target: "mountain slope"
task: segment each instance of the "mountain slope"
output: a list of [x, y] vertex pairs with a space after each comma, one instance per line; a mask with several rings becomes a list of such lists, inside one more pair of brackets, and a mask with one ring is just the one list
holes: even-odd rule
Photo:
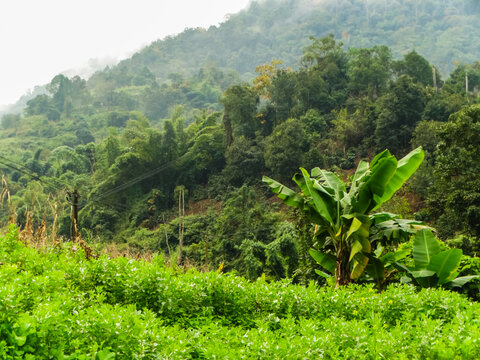
[[[91, 87], [95, 87], [94, 82], [114, 81], [113, 88], [133, 85], [144, 84], [145, 77], [152, 81], [154, 76], [159, 83], [166, 81], [174, 74], [189, 77], [196, 75], [202, 67], [218, 67], [238, 72], [244, 80], [252, 79], [256, 66], [275, 59], [282, 60], [286, 66], [298, 68], [303, 48], [308, 45], [310, 36], [321, 38], [331, 33], [347, 47], [371, 47], [377, 45], [386, 45], [392, 50], [394, 57], [399, 58], [413, 49], [426, 58], [445, 76], [459, 63], [472, 63], [480, 59], [480, 43], [471, 40], [480, 37], [480, 26], [477, 20], [480, 13], [480, 4], [474, 0], [424, 0], [420, 2], [415, 0], [256, 0], [247, 9], [231, 16], [222, 24], [205, 29], [187, 29], [179, 35], [171, 36], [156, 41], [117, 65], [96, 73], [90, 83]], [[17, 113], [26, 105], [23, 99], [1, 113]]]
[[309, 36], [322, 37], [332, 33], [348, 47], [370, 47], [376, 45], [388, 45], [397, 57], [413, 49], [427, 58], [444, 73], [450, 72], [455, 62], [472, 62], [480, 58], [480, 45], [470, 41], [480, 35], [480, 27], [478, 23], [479, 6], [476, 1], [448, 0], [426, 0], [421, 2], [409, 0], [266, 0], [253, 2], [248, 9], [232, 16], [218, 27], [213, 26], [208, 29], [188, 29], [177, 36], [156, 41], [119, 65], [125, 70], [132, 71], [146, 67], [162, 80], [170, 73], [181, 73], [194, 74], [204, 63], [213, 63], [220, 67], [234, 69], [242, 74], [251, 73], [257, 66], [273, 59], [279, 59], [289, 66], [297, 66], [303, 47], [309, 43]]

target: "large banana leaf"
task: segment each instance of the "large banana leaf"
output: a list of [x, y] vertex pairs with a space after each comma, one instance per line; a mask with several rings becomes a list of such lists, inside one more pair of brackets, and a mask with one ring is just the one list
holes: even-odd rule
[[353, 259], [355, 255], [361, 252], [363, 248], [362, 244], [357, 240], [355, 240], [352, 245], [351, 248], [349, 260], [349, 262]]
[[441, 250], [437, 240], [431, 231], [426, 229], [418, 231], [414, 239], [413, 248], [413, 255], [415, 266], [415, 270], [426, 269], [430, 262], [433, 256], [437, 255]]
[[[352, 184], [352, 188], [353, 187], [357, 186], [356, 185], [363, 177], [367, 172], [369, 168], [369, 163], [365, 161], [361, 160], [358, 165], [355, 173], [351, 180]], [[354, 191], [355, 191], [355, 189], [354, 187]]]
[[373, 224], [377, 225], [378, 224], [386, 221], [398, 219], [399, 215], [386, 212], [382, 212], [380, 213], [376, 213], [369, 215], [373, 223]]
[[359, 187], [363, 186], [367, 179], [369, 175], [369, 163], [365, 161], [361, 161], [358, 165], [355, 173], [351, 180], [351, 184], [349, 192], [345, 194], [341, 202], [342, 206], [345, 210], [344, 213], [347, 214], [351, 212], [352, 200], [356, 201], [355, 198], [358, 193]]
[[404, 240], [408, 240], [412, 234], [415, 234], [418, 230], [426, 228], [429, 229], [423, 222], [398, 218], [394, 218], [391, 220], [381, 221], [384, 216], [380, 216], [380, 219], [376, 219], [375, 214], [369, 217], [372, 219], [373, 224], [371, 228], [371, 241], [389, 241], [394, 240], [399, 241]]
[[310, 249], [309, 252], [310, 254], [317, 263], [332, 274], [335, 274], [336, 263], [336, 259], [334, 255], [328, 254], [323, 253], [314, 249]]
[[441, 285], [446, 283], [454, 279], [458, 274], [454, 272], [459, 266], [462, 255], [462, 251], [459, 249], [451, 249], [439, 253], [431, 257], [431, 259], [428, 265], [427, 269], [433, 271], [437, 274], [438, 278], [438, 284]]
[[263, 176], [262, 181], [266, 183], [271, 188], [273, 192], [277, 194], [279, 198], [283, 200], [287, 205], [297, 207], [301, 207], [303, 204], [303, 198], [294, 191], [280, 183], [266, 176]]
[[467, 283], [468, 282], [474, 279], [479, 279], [480, 277], [480, 275], [472, 275], [470, 276], [465, 276], [456, 278], [453, 280], [447, 283], [446, 282], [446, 286], [451, 287], [461, 287]]
[[351, 188], [349, 194], [352, 199], [352, 208], [353, 212], [362, 213], [364, 214], [368, 212], [378, 204], [377, 200], [382, 196], [389, 181], [396, 171], [397, 165], [397, 160], [393, 155], [387, 156], [386, 155], [376, 161], [375, 166], [370, 165], [370, 174], [364, 183], [359, 185], [358, 194], [353, 194]]
[[425, 288], [433, 287], [437, 286], [438, 282], [438, 277], [437, 277], [435, 272], [430, 270], [420, 270], [418, 271], [411, 271], [410, 273], [418, 284], [422, 287]]
[[374, 279], [379, 282], [383, 281], [385, 276], [385, 270], [384, 263], [380, 260], [374, 256], [369, 256], [369, 261], [364, 271]]
[[344, 182], [340, 179], [333, 173], [329, 171], [324, 170], [317, 167], [312, 170], [311, 176], [317, 178], [327, 190], [331, 188], [334, 195], [335, 193], [335, 198], [338, 202], [343, 198], [345, 191], [346, 193], [346, 188]]
[[381, 197], [384, 193], [387, 186], [389, 182], [396, 172], [398, 163], [395, 157], [393, 155], [386, 157], [379, 160], [377, 164], [371, 168], [371, 175], [367, 182], [371, 190], [374, 197]]
[[[311, 179], [309, 174], [304, 168], [300, 168], [303, 176], [306, 188], [301, 189], [304, 191], [305, 195], [312, 198], [314, 208], [318, 213], [326, 222], [330, 223], [334, 223], [332, 215], [330, 212], [333, 210], [331, 204], [333, 199], [327, 199], [331, 201], [325, 201], [318, 191], [313, 187], [314, 180]], [[325, 191], [324, 195], [331, 196]], [[296, 183], [300, 186], [299, 182]]]
[[351, 275], [350, 275], [352, 280], [355, 280], [359, 278], [365, 269], [369, 261], [369, 258], [361, 252], [360, 252], [355, 255], [353, 259], [353, 263]]
[[368, 239], [369, 233], [369, 229], [370, 225], [369, 218], [366, 216], [357, 216], [359, 217], [354, 217], [352, 221], [349, 229], [347, 233], [346, 240], [348, 240], [352, 235], [356, 234], [360, 236]]
[[401, 187], [411, 176], [418, 168], [422, 162], [424, 158], [424, 152], [422, 148], [418, 147], [412, 151], [400, 160], [398, 162], [397, 169], [393, 176], [386, 185], [385, 190], [381, 196], [376, 200], [377, 204], [373, 211], [377, 208], [382, 204], [391, 198], [395, 192], [401, 188]]
[[381, 262], [386, 266], [387, 266], [403, 259], [409, 255], [410, 251], [408, 250], [401, 250], [394, 252], [390, 252], [380, 257]]
[[375, 156], [370, 163], [370, 169], [373, 169], [380, 161], [381, 160], [391, 157], [393, 157], [392, 156], [389, 150], [387, 149], [382, 152], [376, 155]]

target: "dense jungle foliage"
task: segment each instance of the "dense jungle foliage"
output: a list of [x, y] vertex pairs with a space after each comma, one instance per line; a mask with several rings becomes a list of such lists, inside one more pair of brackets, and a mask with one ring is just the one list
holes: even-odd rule
[[[474, 274], [479, 267], [474, 257], [479, 251], [480, 222], [479, 159], [480, 106], [478, 100], [480, 65], [472, 44], [466, 64], [458, 64], [445, 79], [441, 76], [443, 63], [434, 64], [419, 54], [420, 50], [434, 57], [445, 52], [438, 46], [423, 48], [420, 43], [386, 46], [369, 31], [374, 24], [416, 30], [409, 15], [414, 10], [416, 25], [430, 29], [429, 35], [441, 37], [457, 59], [461, 42], [456, 35], [437, 35], [444, 30], [449, 34], [463, 34], [463, 26], [470, 26], [468, 37], [479, 27], [469, 22], [478, 9], [473, 1], [359, 1], [275, 2], [276, 11], [270, 11], [273, 1], [253, 3], [249, 9], [208, 30], [188, 30], [177, 36], [156, 42], [117, 66], [98, 72], [88, 80], [59, 74], [46, 86], [46, 91], [27, 101], [23, 114], [7, 114], [2, 117], [0, 139], [0, 162], [3, 174], [0, 215], [3, 227], [11, 217], [23, 229], [44, 229], [67, 240], [71, 237], [71, 193], [75, 188], [80, 193], [78, 227], [84, 240], [101, 248], [114, 243], [119, 249], [134, 252], [160, 251], [186, 265], [215, 270], [220, 264], [254, 281], [263, 274], [269, 279], [293, 278], [300, 283], [321, 279], [314, 271], [316, 266], [308, 251], [314, 243], [314, 226], [299, 212], [289, 210], [274, 198], [261, 179], [265, 174], [289, 186], [293, 185], [292, 176], [302, 167], [309, 170], [318, 167], [337, 173], [347, 184], [357, 164], [388, 148], [397, 158], [422, 145], [426, 159], [404, 188], [378, 210], [422, 221], [437, 229], [437, 235], [447, 246], [463, 249], [462, 275]], [[280, 32], [272, 18], [277, 12], [292, 15], [290, 35]], [[332, 23], [354, 26], [360, 8], [365, 15], [364, 25], [346, 35]], [[216, 43], [215, 54], [231, 54], [229, 60], [209, 61], [206, 43]], [[271, 48], [281, 43], [285, 52], [267, 52], [261, 44], [273, 34]], [[312, 14], [326, 22], [315, 31]], [[227, 44], [239, 50], [236, 54], [222, 50]], [[316, 9], [309, 14], [299, 11], [309, 5]], [[352, 42], [368, 35], [371, 43]], [[243, 70], [234, 61], [246, 61]], [[326, 16], [336, 8], [339, 16]], [[252, 80], [244, 81], [246, 72], [250, 72]], [[395, 29], [383, 33], [399, 36]], [[284, 55], [283, 63], [272, 56]], [[197, 47], [206, 53], [197, 56]], [[324, 36], [307, 38], [311, 33]]]

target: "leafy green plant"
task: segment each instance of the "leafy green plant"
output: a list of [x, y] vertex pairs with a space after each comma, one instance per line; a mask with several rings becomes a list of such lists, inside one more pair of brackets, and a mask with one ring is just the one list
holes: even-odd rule
[[408, 283], [413, 281], [421, 287], [433, 287], [437, 286], [454, 287], [461, 287], [471, 280], [480, 278], [480, 275], [474, 275], [458, 277], [459, 273], [459, 267], [462, 256], [462, 250], [458, 249], [454, 249], [442, 250], [439, 242], [430, 229], [423, 229], [417, 233], [414, 239], [412, 252], [414, 263], [414, 267], [409, 267], [396, 263], [396, 267], [400, 270], [405, 271], [406, 275], [402, 278], [402, 282]]
[[253, 358], [258, 359], [297, 358], [368, 359], [378, 357], [398, 359], [480, 358], [480, 343], [474, 340], [480, 338], [480, 305], [460, 295], [440, 288], [416, 290], [412, 285], [391, 284], [381, 292], [374, 291], [372, 285], [352, 285], [337, 289], [316, 286], [312, 281], [308, 286], [293, 285], [287, 280], [271, 282], [261, 278], [253, 283], [233, 274], [205, 273], [191, 270], [186, 273], [179, 273], [165, 266], [161, 257], [154, 257], [150, 263], [122, 257], [110, 258], [105, 256], [87, 261], [82, 254], [73, 254], [67, 245], [40, 251], [18, 242], [16, 229], [12, 227], [9, 235], [0, 239], [0, 359], [130, 359]]
[[[301, 190], [299, 194], [265, 175], [263, 181], [288, 205], [299, 208], [317, 227], [318, 250], [312, 249], [310, 253], [322, 268], [335, 275], [337, 287], [358, 279], [367, 268], [369, 261], [374, 265], [368, 268], [374, 278], [381, 277], [384, 271], [383, 262], [374, 260], [375, 256], [372, 245], [374, 241], [392, 238], [392, 234], [410, 233], [413, 226], [421, 223], [407, 220], [401, 221], [398, 216], [387, 213], [370, 214], [393, 196], [393, 195], [416, 170], [424, 158], [423, 149], [419, 147], [411, 152], [399, 161], [387, 150], [377, 155], [370, 164], [364, 160], [360, 162], [355, 173], [348, 186], [333, 173], [319, 168], [314, 168], [310, 174], [301, 167], [301, 174], [295, 174], [293, 179]], [[326, 275], [323, 271], [318, 274]]]

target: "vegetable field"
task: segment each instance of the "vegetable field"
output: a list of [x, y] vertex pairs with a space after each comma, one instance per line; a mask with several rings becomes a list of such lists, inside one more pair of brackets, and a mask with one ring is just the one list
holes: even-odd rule
[[36, 249], [26, 246], [18, 240], [18, 231], [12, 227], [7, 235], [0, 237], [0, 359], [293, 359], [472, 359], [480, 357], [480, 305], [460, 295], [441, 289], [427, 289], [417, 292], [414, 287], [403, 285], [390, 286], [380, 294], [370, 286], [353, 286], [337, 289], [327, 287], [291, 285], [286, 281], [270, 283], [261, 279], [251, 282], [231, 274], [205, 273], [165, 267], [160, 256], [149, 262], [121, 257], [112, 259], [105, 256], [87, 261], [81, 251], [74, 252], [71, 247]]

